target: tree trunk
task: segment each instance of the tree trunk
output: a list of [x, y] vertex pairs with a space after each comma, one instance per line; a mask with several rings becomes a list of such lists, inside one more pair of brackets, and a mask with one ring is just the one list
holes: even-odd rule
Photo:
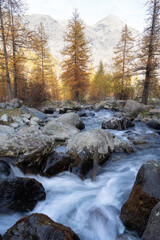
[[12, 24], [11, 28], [12, 34], [12, 40], [13, 56], [13, 60], [14, 76], [14, 97], [17, 98], [17, 72], [16, 57], [16, 52], [15, 37], [14, 18], [13, 14], [12, 5], [11, 6], [11, 14]]
[[146, 104], [148, 103], [149, 91], [150, 85], [152, 74], [152, 67], [151, 67], [153, 55], [153, 41], [155, 29], [156, 14], [157, 0], [154, 0], [154, 7], [152, 19], [152, 23], [150, 37], [150, 42], [148, 50], [148, 57], [146, 69], [145, 79], [143, 92], [142, 97], [142, 103]]
[[4, 27], [3, 20], [2, 11], [1, 4], [2, 4], [1, 0], [0, 1], [0, 18], [1, 30], [2, 38], [3, 46], [4, 56], [5, 62], [6, 76], [8, 88], [8, 92], [9, 100], [13, 99], [12, 98], [11, 84], [9, 72], [8, 63], [8, 58], [5, 39]]

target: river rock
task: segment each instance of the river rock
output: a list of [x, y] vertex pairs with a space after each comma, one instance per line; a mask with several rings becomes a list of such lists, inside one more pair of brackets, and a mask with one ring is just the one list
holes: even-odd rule
[[13, 134], [14, 133], [14, 129], [12, 127], [4, 125], [0, 125], [0, 137], [1, 139], [4, 135], [5, 136], [9, 134]]
[[32, 214], [32, 215], [25, 217], [21, 219], [12, 227], [5, 233], [4, 238], [6, 240], [80, 240], [77, 234], [73, 232], [70, 228], [63, 225], [55, 222], [52, 220], [47, 216], [43, 214]]
[[119, 139], [109, 132], [106, 131], [101, 129], [95, 129], [97, 130], [92, 130], [80, 133], [75, 136], [68, 141], [68, 144], [66, 150], [67, 153], [72, 155], [76, 160], [74, 164], [73, 164], [76, 169], [76, 171], [80, 172], [81, 175], [86, 175], [89, 170], [94, 166], [101, 165], [107, 161], [109, 157], [112, 152], [124, 152], [124, 151], [128, 152], [132, 152], [133, 150], [132, 146], [127, 142], [124, 142]]
[[14, 211], [18, 211], [23, 212], [32, 211], [35, 206], [37, 202], [45, 199], [46, 195], [44, 188], [41, 183], [40, 183], [34, 179], [15, 177], [17, 178], [14, 178], [6, 179], [0, 182], [0, 212], [3, 213], [7, 213], [9, 210]]
[[160, 238], [160, 202], [152, 209], [146, 229], [142, 237], [142, 240], [159, 240]]
[[4, 160], [0, 159], [0, 179], [3, 179], [9, 177], [11, 173], [11, 168], [8, 162]]
[[5, 136], [0, 136], [0, 156], [12, 157], [16, 157], [28, 159], [31, 158], [36, 160], [34, 161], [37, 161], [53, 151], [54, 143], [54, 139], [42, 134], [41, 131], [37, 131], [30, 133], [20, 132], [16, 134], [12, 134]]
[[20, 124], [21, 125], [25, 124], [24, 123], [23, 118], [19, 116], [13, 116], [12, 119], [13, 121]]
[[137, 175], [137, 177], [133, 187], [132, 191], [128, 200], [123, 206], [121, 210], [121, 218], [125, 225], [129, 228], [136, 231], [139, 235], [141, 237], [146, 228], [149, 217], [152, 209], [160, 200], [160, 163], [156, 161], [149, 161], [141, 167]]
[[74, 161], [71, 157], [70, 155], [62, 153], [54, 152], [48, 157], [48, 158], [45, 164], [45, 166], [41, 173], [41, 175], [48, 177], [51, 177], [55, 175], [64, 171], [68, 171], [72, 162]]
[[0, 120], [4, 122], [8, 122], [9, 118], [8, 120], [8, 115], [7, 114], [3, 114], [0, 119]]
[[104, 108], [105, 104], [106, 106], [106, 101], [101, 101], [100, 103], [95, 106], [94, 110], [97, 112]]
[[156, 115], [160, 116], [160, 109], [151, 109], [149, 112], [150, 115]]
[[66, 148], [67, 153], [74, 155], [75, 155], [81, 152], [85, 148], [89, 150], [92, 154], [96, 152], [101, 155], [108, 155], [113, 152], [116, 151], [118, 151], [118, 149], [123, 149], [123, 151], [128, 152], [132, 152], [133, 150], [132, 146], [127, 142], [125, 142], [119, 139], [109, 132], [106, 131], [101, 129], [94, 129], [96, 130], [92, 130], [80, 133], [75, 136], [68, 141], [67, 150]]
[[160, 130], [160, 120], [155, 118], [154, 118], [150, 120], [149, 120], [147, 124], [148, 126], [154, 129], [159, 130]]
[[64, 124], [68, 124], [77, 128], [81, 130], [85, 128], [85, 127], [81, 119], [77, 113], [71, 112], [73, 113], [68, 113], [64, 114], [56, 119], [56, 121], [59, 121], [63, 123]]
[[43, 121], [45, 121], [45, 120], [47, 117], [47, 115], [38, 110], [34, 108], [29, 108], [23, 105], [20, 109], [21, 112], [25, 114], [29, 114], [38, 118]]
[[146, 111], [147, 108], [146, 105], [143, 104], [132, 100], [127, 100], [126, 104], [124, 108], [124, 111], [127, 116], [132, 117], [137, 117], [140, 112]]
[[70, 138], [79, 133], [79, 130], [75, 127], [71, 125], [62, 123], [61, 121], [54, 120], [49, 122], [45, 125], [45, 126], [42, 132], [44, 133], [42, 134], [50, 135], [54, 137], [56, 141], [64, 141]]
[[20, 124], [19, 123], [13, 122], [14, 123], [10, 123], [9, 126], [15, 129], [19, 128], [20, 126]]
[[125, 130], [131, 127], [134, 127], [135, 125], [134, 123], [129, 120], [125, 118], [111, 117], [113, 118], [105, 119], [102, 123], [102, 129], [112, 129], [121, 130]]
[[55, 111], [55, 109], [53, 108], [46, 108], [42, 111], [46, 114], [53, 114]]

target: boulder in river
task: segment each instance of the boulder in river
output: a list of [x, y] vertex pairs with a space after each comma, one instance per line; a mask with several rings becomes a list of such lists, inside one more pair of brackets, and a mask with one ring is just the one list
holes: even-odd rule
[[47, 177], [51, 177], [55, 175], [64, 171], [68, 171], [72, 162], [74, 161], [71, 157], [70, 155], [62, 153], [54, 152], [47, 158], [46, 164], [45, 162], [45, 167], [43, 169], [40, 174]]
[[80, 130], [79, 130], [74, 126], [67, 124], [62, 123], [61, 121], [54, 120], [49, 122], [45, 125], [45, 126], [42, 132], [43, 132], [43, 134], [52, 136], [54, 137], [56, 141], [65, 141], [70, 138], [79, 133]]
[[141, 103], [137, 102], [133, 100], [128, 100], [126, 103], [125, 108], [124, 106], [124, 111], [127, 116], [132, 117], [137, 117], [139, 113], [145, 111], [149, 109], [150, 108], [145, 105]]
[[124, 223], [128, 228], [136, 231], [139, 235], [141, 237], [146, 228], [149, 217], [152, 209], [160, 200], [160, 163], [156, 161], [149, 161], [141, 167], [137, 175], [136, 181], [135, 182], [132, 191], [128, 200], [123, 206], [121, 210], [121, 218]]
[[6, 136], [0, 136], [0, 156], [3, 157], [3, 156], [10, 157], [23, 157], [27, 158], [32, 157], [37, 158], [37, 160], [47, 154], [50, 154], [53, 150], [54, 143], [54, 139], [45, 135], [42, 134], [41, 131], [30, 132], [29, 129], [31, 128], [26, 128], [28, 129], [28, 133], [25, 131], [20, 132], [15, 134], [11, 134]]
[[152, 209], [146, 229], [142, 237], [142, 240], [159, 240], [160, 238], [160, 202]]
[[40, 174], [41, 176], [50, 177], [54, 176], [59, 173], [70, 170], [70, 166], [74, 160], [70, 155], [59, 152], [55, 152], [55, 151], [49, 155], [44, 155], [44, 156], [40, 158], [36, 158], [36, 156], [32, 158], [26, 158], [24, 157], [16, 162], [16, 166], [17, 166], [26, 174]]
[[131, 127], [133, 127], [136, 125], [133, 122], [125, 118], [111, 117], [113, 118], [105, 119], [102, 123], [102, 129], [112, 129], [121, 130], [125, 130]]
[[7, 160], [3, 159], [0, 158], [0, 179], [3, 179], [9, 177], [11, 174], [11, 167]]
[[23, 178], [15, 177], [17, 178], [12, 178], [6, 179], [0, 182], [0, 212], [3, 213], [8, 213], [8, 211], [18, 211], [23, 212], [32, 211], [35, 206], [37, 202], [45, 199], [46, 195], [44, 188], [41, 183], [40, 183], [34, 179], [27, 178]]
[[66, 152], [76, 158], [76, 160], [74, 164], [74, 167], [78, 167], [78, 171], [79, 171], [84, 174], [81, 175], [87, 174], [86, 173], [94, 166], [101, 165], [107, 161], [109, 157], [112, 152], [133, 152], [133, 149], [131, 145], [127, 142], [125, 142], [119, 139], [109, 132], [106, 131], [101, 129], [95, 129], [97, 130], [92, 130], [80, 133], [75, 136], [68, 141]]
[[43, 121], [45, 121], [45, 120], [47, 117], [47, 115], [38, 110], [34, 108], [29, 108], [23, 105], [20, 109], [21, 112], [25, 114], [29, 114], [38, 118]]
[[70, 113], [66, 113], [56, 119], [56, 121], [59, 121], [63, 123], [64, 124], [68, 124], [77, 128], [81, 130], [85, 128], [85, 127], [81, 119], [77, 113], [72, 112]]
[[160, 130], [160, 119], [152, 118], [154, 119], [149, 120], [147, 124], [148, 126], [154, 129], [159, 130]]
[[6, 240], [80, 240], [77, 234], [73, 232], [70, 228], [63, 225], [55, 222], [52, 220], [47, 216], [43, 214], [32, 214], [32, 215], [25, 217], [21, 219], [12, 227], [5, 233], [4, 238]]

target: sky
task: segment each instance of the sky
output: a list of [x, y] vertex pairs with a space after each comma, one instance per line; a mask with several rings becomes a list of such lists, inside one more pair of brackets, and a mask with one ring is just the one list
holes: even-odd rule
[[140, 31], [143, 31], [145, 21], [143, 20], [146, 18], [145, 13], [145, 0], [26, 0], [29, 8], [27, 14], [46, 14], [52, 16], [56, 20], [70, 19], [75, 8], [77, 9], [80, 14], [81, 19], [87, 24], [93, 24], [106, 17], [110, 14], [112, 14], [118, 17], [122, 20], [126, 22], [130, 26], [135, 28]]

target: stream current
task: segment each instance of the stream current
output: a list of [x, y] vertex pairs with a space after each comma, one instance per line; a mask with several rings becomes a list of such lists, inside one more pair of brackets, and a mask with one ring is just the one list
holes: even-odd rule
[[[28, 215], [32, 213], [43, 213], [48, 215], [52, 219], [69, 227], [78, 234], [81, 240], [117, 240], [121, 234], [124, 238], [119, 239], [137, 240], [139, 239], [135, 232], [127, 231], [119, 217], [122, 205], [125, 203], [129, 196], [133, 186], [137, 173], [141, 166], [141, 165], [150, 160], [155, 160], [160, 161], [160, 150], [159, 146], [160, 142], [160, 136], [144, 124], [137, 122], [134, 128], [124, 131], [109, 130], [123, 140], [128, 141], [127, 137], [129, 136], [133, 138], [138, 137], [143, 137], [147, 143], [146, 145], [136, 147], [136, 152], [131, 154], [121, 153], [113, 154], [107, 163], [103, 165], [99, 174], [94, 181], [89, 179], [83, 181], [77, 176], [69, 172], [65, 172], [49, 179], [44, 177], [32, 175], [27, 175], [27, 177], [33, 177], [43, 184], [47, 195], [45, 201], [39, 202], [32, 212], [29, 212]], [[91, 115], [82, 118], [87, 130], [101, 128], [101, 124], [104, 118], [108, 118], [114, 115], [113, 111], [101, 110], [93, 116]], [[18, 213], [11, 215], [0, 215], [0, 234], [4, 234], [8, 228], [9, 228], [24, 215]], [[20, 170], [14, 167], [12, 169], [15, 176], [26, 177]], [[61, 146], [55, 150], [65, 152], [65, 146]]]

